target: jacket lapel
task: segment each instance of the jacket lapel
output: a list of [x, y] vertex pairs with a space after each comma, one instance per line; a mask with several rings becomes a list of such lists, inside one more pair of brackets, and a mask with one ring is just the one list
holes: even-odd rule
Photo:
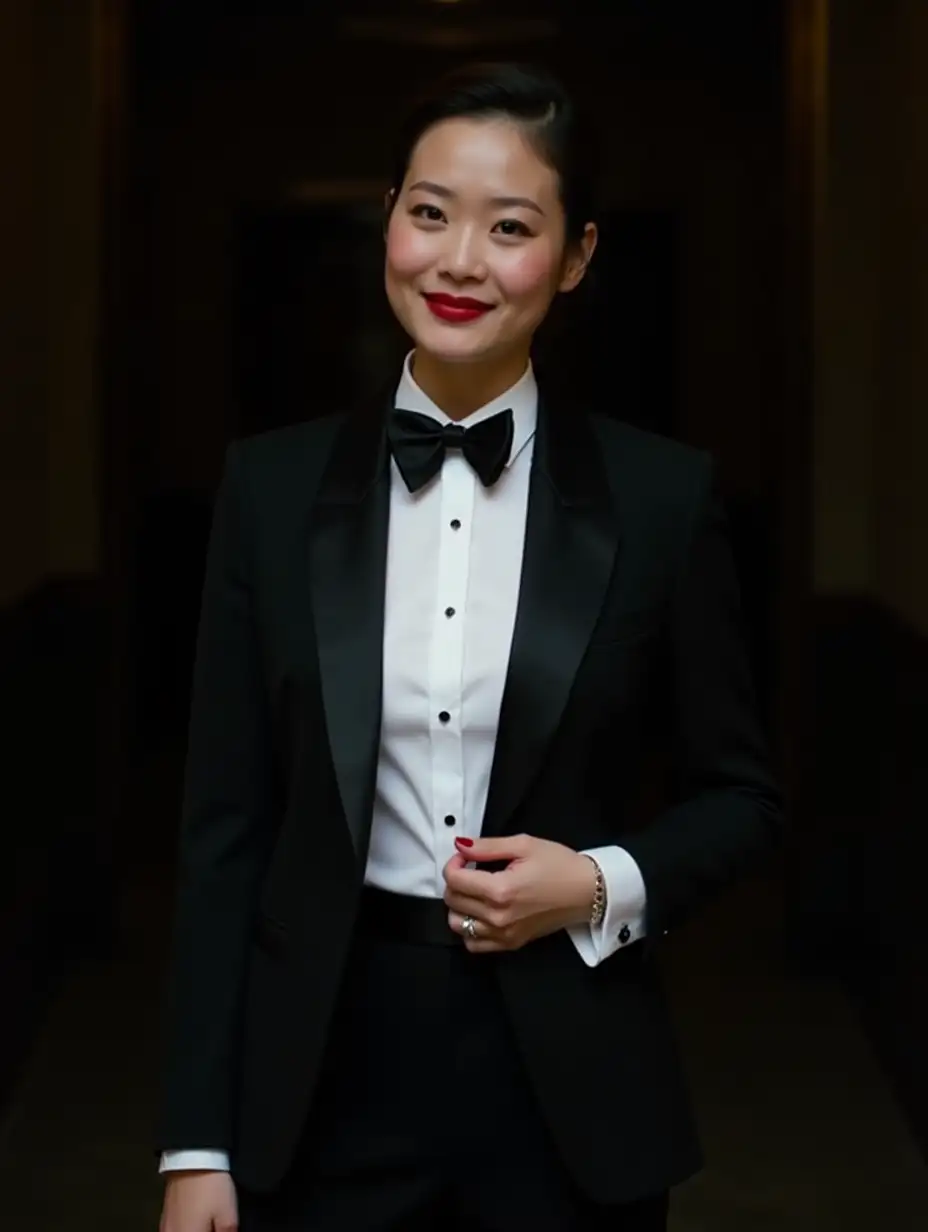
[[488, 835], [505, 833], [512, 816], [541, 765], [548, 746], [559, 725], [575, 677], [603, 605], [613, 571], [620, 535], [597, 440], [586, 413], [542, 396], [529, 491], [523, 561], [518, 605], [482, 832]]
[[330, 752], [346, 820], [359, 861], [366, 862], [380, 735], [385, 577], [389, 507], [389, 475], [385, 437], [387, 400], [377, 398], [347, 417], [337, 435], [315, 503], [310, 531], [311, 583], [321, 687]]

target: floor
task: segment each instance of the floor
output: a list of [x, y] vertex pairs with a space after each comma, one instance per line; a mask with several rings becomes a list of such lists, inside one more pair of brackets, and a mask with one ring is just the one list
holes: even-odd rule
[[[672, 1232], [923, 1232], [928, 1226], [928, 1174], [847, 1003], [834, 985], [790, 974], [779, 958], [777, 893], [763, 885], [750, 886], [683, 932], [668, 954], [668, 976], [703, 1127], [710, 1166], [675, 1195]], [[1, 1224], [12, 1232], [131, 1232], [157, 1228], [161, 1192], [150, 1141], [159, 980], [166, 920], [163, 878], [132, 887], [121, 955], [74, 972], [53, 1006], [10, 1114], [0, 1129]]]

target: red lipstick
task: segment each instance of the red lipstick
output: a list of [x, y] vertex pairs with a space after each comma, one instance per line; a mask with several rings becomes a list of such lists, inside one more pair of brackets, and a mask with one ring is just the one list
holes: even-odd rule
[[477, 319], [493, 309], [493, 305], [468, 297], [458, 297], [442, 293], [424, 294], [427, 305], [434, 315], [445, 321], [456, 323], [466, 323]]

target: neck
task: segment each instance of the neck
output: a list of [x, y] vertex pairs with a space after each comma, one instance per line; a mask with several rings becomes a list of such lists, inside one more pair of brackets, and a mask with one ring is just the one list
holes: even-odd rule
[[447, 364], [431, 355], [415, 351], [411, 361], [411, 372], [420, 388], [450, 418], [457, 421], [464, 419], [492, 401], [514, 385], [524, 375], [528, 362], [528, 353], [515, 355], [493, 364]]

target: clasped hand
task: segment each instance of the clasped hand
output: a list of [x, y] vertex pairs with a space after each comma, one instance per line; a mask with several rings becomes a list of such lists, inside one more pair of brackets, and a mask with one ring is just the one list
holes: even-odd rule
[[[595, 890], [595, 869], [590, 860], [565, 845], [527, 835], [474, 839], [469, 846], [464, 838], [456, 840], [457, 852], [446, 864], [443, 871], [446, 886], [444, 900], [448, 907], [450, 928], [462, 937], [470, 953], [490, 953], [516, 950], [539, 937], [588, 921]], [[479, 868], [479, 863], [506, 861], [507, 867], [498, 873]], [[463, 921], [473, 919], [476, 938], [467, 937]], [[478, 868], [467, 867], [476, 861]]]

